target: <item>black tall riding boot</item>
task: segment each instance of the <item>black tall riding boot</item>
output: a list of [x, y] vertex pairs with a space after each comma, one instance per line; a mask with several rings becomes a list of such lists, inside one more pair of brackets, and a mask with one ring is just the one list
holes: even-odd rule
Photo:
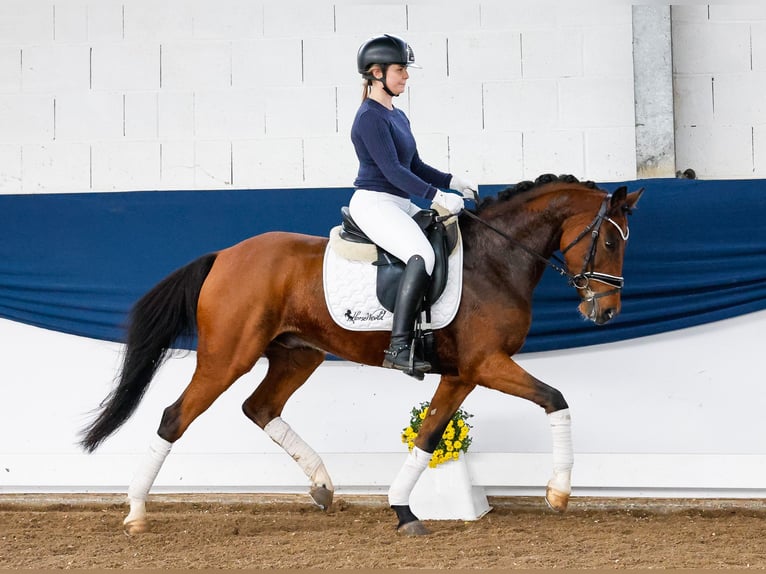
[[385, 352], [383, 366], [404, 371], [408, 374], [422, 378], [423, 373], [430, 371], [431, 367], [430, 363], [414, 355], [411, 348], [413, 337], [413, 333], [416, 316], [420, 309], [420, 305], [430, 281], [423, 258], [415, 254], [407, 263], [399, 284], [395, 305], [390, 346]]

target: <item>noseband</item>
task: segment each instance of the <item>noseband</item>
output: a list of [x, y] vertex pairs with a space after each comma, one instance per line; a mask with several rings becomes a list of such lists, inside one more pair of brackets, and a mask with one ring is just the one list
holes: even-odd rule
[[[490, 223], [482, 219], [472, 212], [464, 210], [462, 212], [489, 228], [513, 244], [534, 257], [542, 261], [562, 276], [566, 277], [569, 285], [579, 290], [587, 291], [590, 295], [583, 297], [583, 301], [591, 301], [620, 291], [624, 285], [624, 278], [587, 269], [595, 259], [598, 238], [602, 224], [605, 220], [615, 226], [623, 240], [627, 241], [629, 234], [629, 229], [624, 232], [616, 222], [607, 216], [607, 210], [612, 196], [610, 192], [603, 200], [598, 213], [590, 224], [571, 242], [561, 251], [562, 256], [590, 233], [591, 237], [591, 244], [583, 263], [582, 270], [577, 274], [573, 274], [566, 270], [566, 263], [554, 253], [552, 257], [556, 263], [530, 249]], [[589, 288], [591, 280], [613, 286], [611, 290], [599, 293], [593, 293]]]

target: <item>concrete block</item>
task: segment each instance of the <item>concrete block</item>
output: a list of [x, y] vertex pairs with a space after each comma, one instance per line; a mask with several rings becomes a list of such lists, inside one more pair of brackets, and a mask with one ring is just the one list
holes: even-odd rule
[[123, 39], [123, 0], [100, 0], [97, 2], [89, 2], [87, 5], [88, 29], [88, 40], [91, 42], [98, 42], [102, 41], [106, 42], [119, 41]]
[[[336, 90], [337, 104], [337, 132], [345, 137], [350, 138], [350, 131], [357, 111], [362, 101], [362, 82], [360, 78], [358, 86], [354, 85], [340, 87]], [[396, 107], [404, 110], [402, 104], [407, 102], [400, 97], [393, 103]]]
[[704, 5], [680, 4], [671, 6], [671, 18], [674, 24], [677, 22], [705, 22], [709, 20], [709, 5]]
[[176, 190], [195, 189], [195, 145], [193, 141], [184, 140], [182, 141], [165, 141], [160, 144], [160, 175], [158, 188]]
[[543, 173], [566, 174], [571, 174], [581, 179], [585, 179], [584, 137], [583, 132], [576, 130], [565, 131], [559, 130], [551, 130], [547, 131], [524, 131], [523, 138], [524, 170], [523, 179], [534, 179]]
[[298, 72], [302, 71], [303, 81], [307, 86], [346, 85], [361, 84], [362, 80], [357, 71], [356, 57], [358, 49], [361, 44], [354, 36], [333, 35], [335, 36], [317, 36], [304, 38], [299, 45], [298, 64], [292, 67]]
[[480, 7], [481, 12], [480, 19], [482, 29], [511, 31], [550, 30], [558, 25], [560, 3], [555, 4], [524, 2], [481, 2]]
[[234, 40], [261, 36], [263, 29], [263, 5], [259, 2], [254, 2], [250, 0], [217, 0], [213, 2], [206, 0], [192, 0], [193, 28], [194, 37], [200, 39], [223, 39]]
[[740, 23], [697, 23], [679, 22], [673, 24], [673, 44], [674, 74], [726, 73], [736, 73], [749, 71], [751, 65], [750, 38], [750, 28], [748, 24]]
[[201, 91], [195, 94], [195, 136], [202, 139], [234, 139], [260, 137], [264, 134], [264, 101], [260, 91], [252, 90], [231, 90]]
[[483, 125], [482, 100], [482, 91], [481, 84], [451, 81], [440, 83], [424, 83], [410, 89], [411, 97], [411, 113], [410, 118], [414, 131], [447, 132], [455, 131], [468, 132], [481, 132]]
[[481, 3], [477, 1], [468, 1], [451, 0], [440, 2], [438, 6], [430, 3], [417, 3], [409, 4], [407, 8], [407, 29], [412, 32], [420, 33], [425, 32], [431, 32], [437, 30], [441, 33], [447, 33], [472, 31], [480, 29]]
[[385, 32], [399, 36], [410, 42], [410, 38], [406, 35], [408, 7], [403, 3], [360, 3], [342, 2], [335, 4], [335, 32], [342, 34], [352, 34], [360, 30], [378, 30], [374, 32], [371, 31], [370, 36]]
[[265, 2], [263, 6], [263, 34], [267, 37], [286, 37], [301, 38], [307, 36], [316, 36], [335, 33], [335, 6], [329, 3], [321, 2]]
[[180, 2], [176, 0], [131, 0], [124, 5], [124, 37], [127, 42], [153, 42], [157, 43], [192, 39], [194, 32], [194, 11], [192, 2]]
[[160, 85], [160, 48], [158, 44], [150, 43], [121, 43], [99, 44], [93, 46], [91, 59], [92, 65], [92, 89], [97, 90], [117, 90], [124, 91], [147, 90], [157, 90]]
[[449, 136], [449, 167], [451, 173], [468, 175], [477, 185], [489, 184], [510, 184], [522, 180], [523, 165], [522, 133], [518, 131], [506, 131], [508, 132], [454, 133]]
[[700, 75], [698, 76], [678, 76], [674, 78], [674, 113], [676, 126], [688, 126], [699, 125], [711, 122], [713, 114], [713, 81], [711, 75]]
[[113, 92], [91, 92], [82, 93], [78, 92], [65, 93], [56, 98], [56, 139], [63, 141], [80, 141], [115, 140], [123, 137], [124, 131], [124, 100], [122, 94]]
[[752, 70], [758, 72], [766, 71], [766, 23], [751, 23], [751, 39], [752, 43], [751, 47], [752, 57]]
[[585, 131], [585, 167], [582, 177], [596, 181], [615, 181], [635, 179], [637, 175], [636, 156], [636, 142], [634, 129], [630, 127], [617, 127], [619, 128], [591, 129]]
[[758, 73], [753, 72], [740, 74], [724, 74], [716, 75], [713, 79], [713, 96], [714, 102], [713, 119], [717, 125], [744, 125], [749, 126], [766, 123], [766, 102], [763, 95], [766, 90], [766, 70]]
[[47, 95], [23, 94], [0, 94], [0, 143], [20, 143], [52, 141], [54, 137], [54, 101], [52, 97]]
[[327, 135], [336, 134], [336, 104], [335, 89], [331, 87], [307, 87], [298, 89], [290, 88], [272, 88], [262, 91], [265, 102], [265, 134], [270, 137], [301, 137]]
[[64, 91], [87, 91], [90, 87], [90, 50], [88, 46], [75, 46], [57, 45], [55, 46], [31, 46], [23, 49], [22, 86], [24, 92], [45, 92], [60, 93]]
[[449, 154], [449, 139], [446, 133], [437, 133], [418, 131], [415, 134], [417, 142], [418, 153], [423, 161], [427, 164], [446, 173], [450, 171]]
[[195, 90], [224, 88], [231, 86], [231, 44], [227, 42], [173, 42], [161, 45], [161, 87], [169, 89], [191, 89]]
[[559, 95], [560, 125], [566, 127], [605, 127], [634, 126], [635, 122], [633, 77], [629, 78], [564, 78], [559, 81]]
[[156, 189], [157, 185], [160, 180], [160, 144], [156, 142], [122, 141], [118, 142], [97, 142], [92, 145], [92, 190], [97, 191], [120, 191], [149, 190]]
[[232, 144], [227, 141], [195, 141], [195, 162], [194, 166], [195, 172], [195, 188], [200, 189], [218, 189], [232, 187]]
[[81, 192], [90, 190], [90, 146], [85, 143], [72, 143], [51, 142], [43, 144], [32, 144], [24, 145], [22, 151], [23, 156], [22, 169], [22, 192], [27, 193], [40, 193]]
[[630, 26], [632, 18], [631, 3], [585, 2], [557, 3], [557, 25], [561, 28], [573, 27], [578, 28], [586, 28], [590, 26]]
[[156, 140], [158, 137], [158, 101], [159, 95], [155, 92], [134, 92], [125, 94], [124, 99], [124, 134], [126, 138], [134, 140]]
[[65, 2], [54, 3], [53, 7], [54, 13], [54, 38], [57, 45], [86, 43], [88, 40], [88, 0], [69, 0]]
[[350, 138], [342, 134], [332, 136], [303, 138], [303, 147], [305, 178], [304, 185], [322, 187], [351, 187], [358, 171], [358, 162]]
[[568, 77], [580, 77], [583, 73], [583, 41], [581, 31], [576, 29], [559, 29], [553, 34], [548, 31], [542, 31], [538, 30], [521, 33], [522, 55], [522, 78], [537, 79]]
[[559, 123], [559, 106], [556, 80], [525, 80], [521, 81], [490, 83], [484, 84], [484, 129], [491, 132], [515, 131], [532, 129], [551, 128]]
[[52, 43], [54, 31], [53, 19], [54, 15], [53, 3], [44, 1], [32, 2], [25, 0], [3, 0], [0, 4], [0, 45], [11, 45], [22, 46]]
[[459, 33], [451, 34], [448, 39], [448, 74], [451, 79], [466, 81], [497, 81], [512, 80], [521, 78], [521, 39], [517, 32], [509, 31], [500, 32], [490, 31], [484, 31], [475, 33]]
[[622, 76], [629, 77], [633, 74], [633, 42], [630, 23], [622, 25], [595, 27], [589, 27], [582, 29], [583, 67], [583, 74], [587, 77], [601, 76], [616, 77]]
[[[267, 38], [263, 39], [237, 41], [232, 43], [232, 86], [236, 88], [290, 87], [300, 86], [305, 73], [302, 59], [303, 43], [299, 38]], [[312, 70], [314, 74], [331, 73], [338, 67], [327, 65], [327, 59], [318, 64], [318, 59], [312, 64], [319, 69]], [[313, 38], [307, 38], [304, 42], [309, 42]]]
[[19, 144], [0, 144], [0, 194], [17, 194], [22, 192], [22, 146]]
[[425, 82], [443, 82], [448, 79], [449, 47], [448, 37], [440, 34], [422, 34], [420, 35], [411, 35], [417, 63], [422, 66], [422, 69], [413, 69], [409, 71], [411, 80], [418, 84]]
[[751, 126], [724, 126], [703, 125], [699, 126], [682, 126], [677, 128], [675, 136], [676, 146], [676, 164], [679, 169], [693, 168], [700, 178], [744, 178], [753, 177], [753, 135]]
[[0, 46], [0, 93], [15, 93], [19, 92], [21, 88], [22, 66], [22, 50], [18, 48]]
[[766, 7], [763, 3], [749, 2], [745, 2], [737, 4], [723, 4], [713, 3], [709, 5], [709, 17], [712, 22], [743, 22], [750, 23], [758, 21], [766, 21]]
[[158, 134], [161, 139], [194, 139], [194, 117], [195, 97], [192, 92], [180, 92], [163, 90], [158, 93]]
[[267, 139], [242, 140], [233, 142], [232, 147], [234, 182], [235, 187], [259, 189], [266, 188], [282, 188], [303, 186], [304, 180], [303, 155], [303, 146], [301, 138], [271, 138]]

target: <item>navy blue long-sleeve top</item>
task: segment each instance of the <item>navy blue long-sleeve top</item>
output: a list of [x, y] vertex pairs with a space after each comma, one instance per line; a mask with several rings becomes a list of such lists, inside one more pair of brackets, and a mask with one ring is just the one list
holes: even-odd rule
[[351, 130], [351, 137], [359, 162], [359, 171], [354, 183], [355, 188], [386, 192], [402, 197], [416, 196], [431, 200], [439, 188], [448, 188], [452, 175], [442, 172], [424, 163], [419, 156], [408, 118], [401, 110], [395, 108], [391, 110], [371, 98], [366, 98], [357, 111]]

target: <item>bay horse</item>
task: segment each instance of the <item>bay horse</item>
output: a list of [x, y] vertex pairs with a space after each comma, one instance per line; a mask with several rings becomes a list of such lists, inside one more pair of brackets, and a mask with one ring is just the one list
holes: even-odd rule
[[[80, 444], [90, 453], [132, 415], [158, 369], [181, 338], [197, 335], [196, 370], [181, 396], [165, 410], [146, 457], [127, 490], [130, 509], [123, 526], [129, 535], [148, 530], [145, 499], [171, 447], [212, 403], [263, 356], [269, 361], [266, 376], [242, 405], [244, 414], [295, 459], [311, 482], [310, 495], [318, 506], [329, 509], [335, 488], [320, 456], [280, 417], [287, 401], [325, 359], [328, 353], [354, 363], [381, 366], [390, 334], [384, 331], [352, 332], [335, 324], [324, 301], [323, 260], [328, 238], [283, 232], [268, 232], [202, 257], [173, 272], [140, 298], [131, 310], [121, 370], [115, 387], [102, 403], [95, 419], [83, 431]], [[462, 296], [454, 320], [434, 333], [440, 380], [413, 448], [389, 489], [389, 503], [398, 517], [397, 531], [414, 536], [429, 532], [409, 508], [409, 496], [453, 414], [477, 385], [529, 400], [543, 408], [549, 419], [553, 441], [553, 475], [547, 486], [545, 500], [553, 510], [565, 511], [571, 491], [570, 477], [573, 464], [569, 407], [561, 392], [526, 373], [511, 357], [522, 347], [530, 327], [532, 294], [547, 265], [564, 275], [580, 297], [578, 308], [583, 317], [600, 325], [614, 318], [621, 309], [622, 268], [628, 234], [628, 217], [644, 190], [628, 193], [624, 186], [611, 193], [571, 176], [543, 175], [533, 182], [523, 182], [478, 202], [474, 211], [465, 210], [457, 217], [464, 247]]]

